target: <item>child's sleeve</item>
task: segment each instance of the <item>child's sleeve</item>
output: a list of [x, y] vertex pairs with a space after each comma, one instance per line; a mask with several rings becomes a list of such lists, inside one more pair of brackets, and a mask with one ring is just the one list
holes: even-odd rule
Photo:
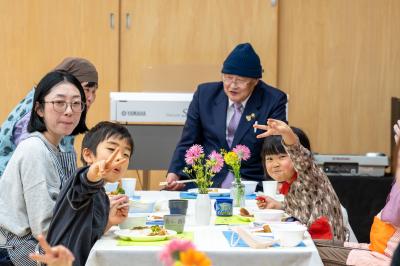
[[391, 191], [389, 195], [388, 200], [384, 207], [382, 211], [381, 216], [382, 221], [386, 222], [398, 227], [400, 226], [400, 184], [396, 182], [392, 187]]
[[78, 210], [83, 207], [87, 205], [92, 199], [93, 195], [99, 191], [104, 185], [104, 180], [102, 179], [97, 182], [90, 182], [87, 178], [87, 174], [90, 167], [85, 167], [76, 173], [68, 190], [67, 194], [67, 198], [70, 205], [73, 210]]

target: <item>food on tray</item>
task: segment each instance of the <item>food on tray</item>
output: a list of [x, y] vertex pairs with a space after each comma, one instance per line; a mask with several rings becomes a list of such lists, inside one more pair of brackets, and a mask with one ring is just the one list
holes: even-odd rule
[[218, 188], [210, 188], [209, 187], [208, 192], [218, 192]]
[[112, 195], [114, 195], [125, 194], [125, 190], [121, 187], [118, 187], [118, 188], [110, 193]]
[[154, 220], [160, 220], [164, 218], [161, 216], [156, 215], [152, 215], [150, 218]]
[[136, 226], [131, 229], [132, 230], [141, 230], [149, 228], [148, 226]]
[[240, 215], [246, 217], [254, 217], [254, 215], [250, 214], [248, 210], [244, 208], [241, 208], [240, 211]]
[[148, 235], [149, 236], [159, 236], [168, 235], [168, 231], [167, 230], [163, 228], [158, 225], [155, 225], [150, 227], [151, 231]]
[[267, 224], [263, 225], [263, 226], [262, 230], [255, 231], [255, 232], [260, 233], [270, 233], [272, 232], [270, 226]]

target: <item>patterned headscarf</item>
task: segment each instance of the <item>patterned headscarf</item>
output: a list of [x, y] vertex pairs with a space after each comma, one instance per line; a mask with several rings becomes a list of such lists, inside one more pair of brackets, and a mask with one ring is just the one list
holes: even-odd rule
[[63, 70], [68, 72], [76, 77], [81, 83], [86, 82], [94, 82], [98, 84], [98, 73], [94, 65], [89, 61], [87, 59], [74, 57], [67, 57], [57, 66], [56, 66], [54, 70]]

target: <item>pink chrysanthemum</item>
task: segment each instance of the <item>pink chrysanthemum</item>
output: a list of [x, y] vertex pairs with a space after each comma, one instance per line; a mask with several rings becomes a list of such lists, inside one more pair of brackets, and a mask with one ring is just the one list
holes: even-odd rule
[[166, 245], [164, 249], [160, 252], [159, 257], [160, 261], [166, 266], [172, 266], [175, 260], [179, 258], [179, 256], [175, 255], [181, 251], [186, 251], [190, 249], [195, 249], [195, 247], [191, 241], [187, 240], [177, 239], [172, 239], [171, 242]]
[[238, 156], [240, 160], [244, 160], [245, 161], [249, 159], [251, 154], [249, 148], [247, 146], [238, 144], [234, 149], [233, 147], [233, 152], [235, 152]]
[[198, 159], [204, 151], [203, 152], [203, 147], [200, 145], [196, 144], [194, 145], [188, 149], [185, 155], [185, 161], [188, 165], [192, 165], [195, 163], [196, 159]]
[[215, 151], [211, 151], [213, 152], [209, 155], [209, 158], [213, 165], [211, 171], [212, 169], [212, 172], [216, 173], [220, 172], [223, 166], [224, 162], [223, 156], [219, 153]]

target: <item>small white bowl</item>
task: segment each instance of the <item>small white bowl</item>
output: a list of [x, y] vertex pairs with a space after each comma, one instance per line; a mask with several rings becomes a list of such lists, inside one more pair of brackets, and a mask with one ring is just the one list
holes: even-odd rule
[[124, 222], [119, 225], [120, 229], [132, 229], [133, 227], [144, 226], [146, 225], [147, 215], [148, 214], [142, 213], [129, 213], [127, 218], [126, 218]]
[[254, 212], [254, 217], [256, 222], [264, 222], [277, 221], [281, 221], [282, 218], [284, 214], [284, 212], [283, 210], [271, 209], [265, 209], [263, 210], [258, 210]]
[[303, 225], [296, 224], [290, 225], [287, 224], [283, 225], [275, 224], [277, 225], [271, 225], [271, 230], [274, 236], [274, 239], [276, 239], [280, 241], [280, 245], [284, 247], [294, 247], [301, 243], [302, 239], [303, 241], [305, 231], [307, 231], [307, 228]]
[[155, 201], [134, 200], [133, 200], [130, 200], [129, 211], [131, 213], [151, 213], [154, 211]]

